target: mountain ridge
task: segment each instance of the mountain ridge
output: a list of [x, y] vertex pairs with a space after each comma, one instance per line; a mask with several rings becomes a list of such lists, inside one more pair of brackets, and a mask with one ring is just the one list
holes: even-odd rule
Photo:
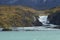
[[40, 9], [44, 10], [45, 9], [49, 9], [53, 7], [60, 6], [60, 0], [0, 0], [0, 5], [21, 5], [30, 7], [36, 9], [40, 10]]

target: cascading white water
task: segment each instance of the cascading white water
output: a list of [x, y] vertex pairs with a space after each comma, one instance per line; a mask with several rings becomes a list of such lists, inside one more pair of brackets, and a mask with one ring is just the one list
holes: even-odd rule
[[49, 16], [39, 16], [39, 21], [42, 22], [43, 26], [44, 25], [48, 23], [47, 18]]
[[44, 25], [48, 25], [50, 27], [54, 27], [59, 25], [48, 24], [49, 22], [47, 19], [48, 16], [39, 16], [39, 21]]

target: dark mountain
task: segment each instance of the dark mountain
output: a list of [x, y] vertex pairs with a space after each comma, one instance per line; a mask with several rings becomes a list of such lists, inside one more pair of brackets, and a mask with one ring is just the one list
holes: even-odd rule
[[60, 6], [60, 0], [0, 0], [0, 5], [21, 5], [31, 7], [35, 9], [48, 9], [53, 7]]

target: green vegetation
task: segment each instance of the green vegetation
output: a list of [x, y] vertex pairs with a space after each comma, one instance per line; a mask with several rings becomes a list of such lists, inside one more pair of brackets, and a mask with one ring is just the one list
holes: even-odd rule
[[27, 27], [32, 26], [32, 22], [34, 21], [34, 16], [36, 16], [36, 10], [26, 7], [20, 6], [0, 6], [0, 27], [7, 29], [11, 27]]
[[60, 11], [60, 7], [55, 7], [53, 8], [52, 8], [48, 10], [46, 10], [46, 13], [50, 13], [48, 14], [55, 13], [56, 11]]
[[10, 6], [4, 5], [6, 6], [1, 5], [0, 8], [0, 27], [7, 29], [11, 27], [26, 27], [33, 26], [32, 22], [34, 21], [34, 16], [38, 16], [47, 15], [57, 11], [58, 9], [60, 12], [60, 7], [53, 8], [48, 10], [39, 10], [41, 11], [33, 9], [28, 7], [18, 6]]

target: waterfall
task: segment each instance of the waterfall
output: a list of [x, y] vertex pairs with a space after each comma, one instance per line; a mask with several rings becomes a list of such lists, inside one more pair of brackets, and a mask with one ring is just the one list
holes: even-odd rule
[[50, 21], [47, 21], [47, 17], [49, 16], [39, 16], [39, 21], [42, 22], [43, 25], [45, 25]]
[[[49, 21], [47, 19], [48, 16], [39, 16], [39, 21], [46, 27], [49, 26], [51, 28], [59, 26], [58, 25], [50, 24], [49, 25]], [[47, 26], [45, 26], [45, 25], [46, 25]]]

